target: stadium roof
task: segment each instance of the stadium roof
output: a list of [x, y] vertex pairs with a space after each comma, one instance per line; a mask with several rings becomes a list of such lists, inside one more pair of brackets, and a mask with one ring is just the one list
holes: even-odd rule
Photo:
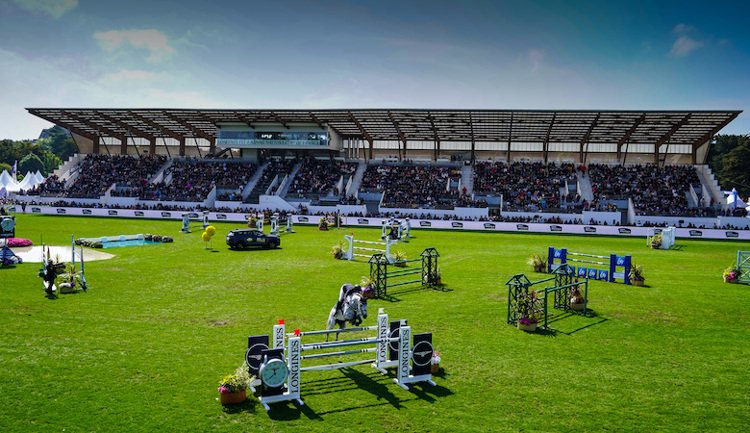
[[345, 138], [358, 138], [366, 140], [465, 142], [510, 142], [577, 143], [633, 143], [666, 144], [700, 146], [740, 114], [741, 110], [648, 110], [644, 111], [624, 110], [488, 110], [428, 109], [329, 109], [309, 110], [277, 109], [131, 109], [65, 108], [27, 108], [30, 113], [88, 138], [106, 136], [117, 137], [172, 138], [176, 139], [197, 138], [212, 140], [216, 138], [217, 124], [238, 123], [249, 125], [272, 123], [286, 125], [301, 123], [329, 126]]

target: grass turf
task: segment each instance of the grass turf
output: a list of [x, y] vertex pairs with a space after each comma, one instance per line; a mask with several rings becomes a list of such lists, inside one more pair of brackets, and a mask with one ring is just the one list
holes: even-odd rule
[[[332, 260], [329, 249], [350, 231], [358, 238], [376, 240], [380, 230], [352, 228], [322, 232], [312, 227], [294, 227], [298, 233], [283, 235], [281, 250], [228, 251], [222, 237], [235, 225], [218, 223], [212, 251], [205, 249], [199, 233], [178, 234], [180, 222], [18, 215], [18, 236], [65, 246], [73, 235], [84, 237], [152, 232], [176, 236], [173, 244], [106, 250], [118, 255], [112, 260], [85, 263], [90, 292], [45, 299], [36, 263], [0, 269], [0, 431], [295, 431], [318, 432], [356, 431], [453, 432], [520, 431], [741, 431], [750, 420], [750, 374], [747, 370], [750, 286], [721, 284], [721, 271], [735, 260], [737, 249], [750, 249], [749, 243], [678, 240], [678, 251], [648, 250], [643, 239], [414, 230], [412, 242], [396, 246], [415, 259], [424, 247], [435, 246], [441, 254], [440, 267], [447, 291], [401, 289], [395, 302], [371, 301], [367, 324], [374, 324], [378, 307], [385, 307], [392, 319], [407, 318], [414, 332], [431, 332], [446, 372], [435, 379], [438, 386], [418, 385], [406, 392], [368, 367], [302, 374], [302, 396], [307, 405], [278, 404], [268, 413], [253, 399], [242, 405], [223, 408], [217, 401], [216, 382], [242, 362], [247, 336], [270, 332], [277, 319], [285, 319], [288, 329], [322, 329], [342, 282], [355, 282], [368, 273], [367, 264]], [[630, 254], [645, 267], [647, 288], [592, 281], [588, 295], [594, 317], [558, 316], [553, 323], [556, 333], [526, 334], [506, 324], [506, 279], [521, 271], [534, 280], [545, 276], [532, 273], [526, 262], [531, 254], [544, 254], [549, 245], [595, 254]]]

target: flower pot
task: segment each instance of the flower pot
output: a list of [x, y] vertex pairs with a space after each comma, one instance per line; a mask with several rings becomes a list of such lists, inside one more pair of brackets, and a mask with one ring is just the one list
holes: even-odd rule
[[431, 374], [437, 374], [440, 370], [440, 365], [435, 363], [434, 363], [432, 364], [431, 365]]
[[645, 285], [644, 284], [644, 280], [634, 280], [632, 279], [630, 280], [632, 285], [641, 286]]
[[235, 404], [243, 403], [246, 399], [246, 390], [242, 390], [237, 392], [224, 393], [220, 394], [220, 401], [222, 405]]
[[527, 332], [535, 332], [537, 328], [537, 323], [525, 324], [518, 323], [517, 325], [518, 329]]
[[571, 310], [576, 311], [582, 311], [584, 310], [585, 304], [583, 303], [571, 303], [570, 306]]

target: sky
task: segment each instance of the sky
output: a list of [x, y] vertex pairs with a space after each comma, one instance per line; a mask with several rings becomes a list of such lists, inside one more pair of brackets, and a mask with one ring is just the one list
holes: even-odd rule
[[0, 138], [35, 138], [49, 123], [25, 112], [27, 107], [106, 108], [369, 108], [723, 110], [746, 111], [720, 132], [750, 135], [750, 3], [726, 1], [564, 1], [322, 0], [318, 1], [184, 0], [0, 0]]

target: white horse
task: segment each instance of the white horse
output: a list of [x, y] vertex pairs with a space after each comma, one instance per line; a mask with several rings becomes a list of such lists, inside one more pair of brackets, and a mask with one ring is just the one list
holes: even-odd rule
[[[354, 326], [360, 326], [363, 320], [367, 318], [367, 302], [372, 290], [368, 287], [362, 288], [358, 285], [344, 284], [341, 288], [339, 299], [330, 311], [326, 329], [331, 331], [337, 324], [341, 330], [345, 328], [347, 322]], [[338, 333], [336, 333], [336, 339], [338, 339]], [[328, 334], [325, 339], [328, 341]]]

